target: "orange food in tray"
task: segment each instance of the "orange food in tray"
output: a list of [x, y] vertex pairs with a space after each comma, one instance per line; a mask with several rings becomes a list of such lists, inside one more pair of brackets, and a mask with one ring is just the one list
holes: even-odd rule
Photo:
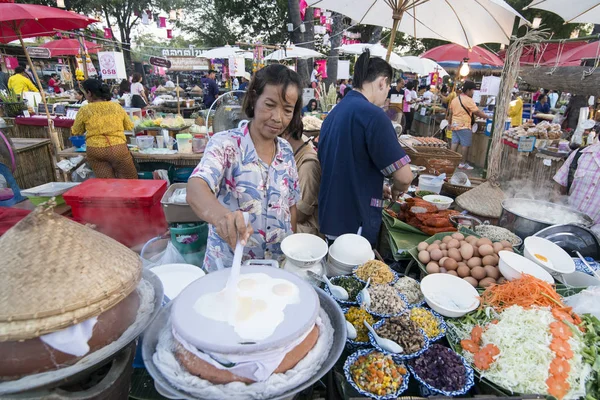
[[453, 232], [457, 230], [452, 224], [448, 218], [452, 215], [460, 214], [458, 211], [450, 210], [438, 210], [436, 206], [426, 201], [419, 198], [406, 199], [405, 203], [401, 205], [401, 210], [397, 215], [399, 219], [415, 227], [428, 235], [434, 235], [443, 232]]

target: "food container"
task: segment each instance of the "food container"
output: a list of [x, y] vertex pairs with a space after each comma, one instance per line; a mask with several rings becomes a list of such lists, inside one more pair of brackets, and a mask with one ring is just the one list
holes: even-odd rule
[[182, 189], [187, 187], [187, 183], [175, 183], [170, 185], [168, 189], [162, 197], [160, 201], [163, 209], [166, 220], [169, 224], [174, 223], [201, 222], [203, 221], [198, 217], [189, 204], [185, 203], [177, 203], [169, 201], [176, 189]]
[[141, 151], [142, 150], [148, 149], [153, 147], [154, 143], [154, 138], [155, 137], [147, 135], [149, 136], [141, 135], [143, 136], [138, 136], [137, 135], [136, 140], [137, 145]]
[[206, 147], [207, 140], [206, 139], [204, 135], [200, 134], [195, 134], [192, 140], [192, 149], [193, 153], [203, 153]]
[[432, 175], [425, 174], [419, 176], [419, 191], [428, 191], [433, 192], [439, 194], [443, 185], [444, 181], [442, 180], [436, 183], [431, 181], [438, 177]]
[[327, 243], [318, 236], [305, 233], [298, 233], [286, 237], [281, 243], [281, 250], [285, 255], [288, 261], [298, 267], [310, 267], [319, 262], [327, 255], [328, 249]]
[[546, 239], [539, 237], [533, 236], [525, 239], [524, 244], [524, 256], [543, 268], [555, 278], [559, 277], [563, 274], [569, 274], [574, 272], [576, 268], [573, 258], [564, 250], [557, 245]]
[[57, 206], [65, 203], [64, 199], [62, 195], [66, 192], [79, 184], [80, 183], [62, 182], [51, 182], [39, 186], [21, 191], [21, 194], [27, 197], [36, 206], [47, 201], [54, 196]]
[[438, 210], [444, 210], [449, 209], [453, 202], [454, 202], [453, 199], [445, 196], [435, 195], [427, 195], [429, 196], [424, 196], [423, 199], [424, 200], [436, 206]]
[[500, 251], [498, 254], [500, 258], [499, 263], [499, 268], [500, 272], [509, 282], [520, 278], [524, 274], [533, 276], [550, 284], [554, 284], [554, 279], [546, 270], [534, 262], [524, 257], [509, 251]]
[[189, 154], [193, 152], [192, 138], [193, 139], [191, 134], [185, 133], [181, 133], [176, 135], [177, 144], [178, 148], [178, 153]]
[[80, 148], [85, 145], [85, 143], [86, 137], [82, 135], [80, 136], [73, 136], [69, 137], [69, 139], [75, 148]]
[[479, 294], [475, 288], [464, 279], [447, 274], [435, 274], [427, 275], [421, 282], [421, 290], [429, 307], [438, 313], [446, 317], [457, 318], [462, 316], [476, 309], [480, 305]]
[[[541, 230], [556, 224], [561, 224], [573, 223], [588, 227], [593, 225], [592, 219], [587, 215], [567, 206], [563, 206], [544, 201], [516, 198], [506, 199], [502, 202], [502, 211], [498, 225], [507, 229], [524, 239], [529, 236], [532, 236]], [[527, 215], [531, 210], [535, 210], [535, 216]]]
[[[393, 355], [395, 359], [400, 360], [406, 360], [418, 357], [428, 349], [430, 344], [430, 341], [423, 330], [424, 329], [418, 328], [424, 339], [424, 343], [422, 348], [417, 351], [413, 353], [391, 353], [387, 351], [380, 347], [372, 333], [370, 331], [368, 334], [371, 345], [378, 351], [387, 354]], [[378, 329], [385, 323], [387, 319], [381, 319], [373, 325], [373, 329], [377, 332]]]

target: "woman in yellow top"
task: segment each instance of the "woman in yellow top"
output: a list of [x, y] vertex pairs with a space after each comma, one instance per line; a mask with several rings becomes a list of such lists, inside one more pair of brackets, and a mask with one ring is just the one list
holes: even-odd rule
[[86, 131], [87, 160], [97, 178], [114, 178], [137, 179], [137, 172], [133, 160], [126, 143], [125, 130], [133, 130], [134, 126], [129, 116], [119, 104], [111, 101], [111, 95], [109, 86], [95, 79], [88, 79], [81, 84], [81, 88], [89, 104], [79, 108], [72, 130], [72, 135], [81, 135]]
[[511, 126], [516, 127], [521, 126], [523, 122], [523, 99], [519, 96], [515, 98], [513, 93], [513, 99], [510, 103], [508, 113], [508, 115], [511, 119]]
[[34, 84], [26, 73], [24, 66], [17, 66], [15, 69], [15, 74], [10, 77], [8, 81], [8, 89], [19, 95], [21, 95], [25, 91], [35, 92], [39, 92], [38, 88]]

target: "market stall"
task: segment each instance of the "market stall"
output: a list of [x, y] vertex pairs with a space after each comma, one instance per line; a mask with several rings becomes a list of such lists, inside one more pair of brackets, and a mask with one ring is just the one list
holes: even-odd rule
[[[20, 189], [25, 189], [51, 182], [55, 182], [57, 178], [54, 167], [53, 147], [50, 139], [32, 138], [11, 138], [17, 166], [14, 176]], [[0, 163], [7, 165], [12, 165], [11, 160], [0, 155]]]

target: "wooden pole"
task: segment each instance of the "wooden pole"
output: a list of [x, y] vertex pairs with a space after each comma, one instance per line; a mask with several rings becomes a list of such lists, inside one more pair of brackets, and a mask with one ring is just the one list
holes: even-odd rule
[[177, 104], [177, 114], [180, 115], [180, 105], [179, 88], [180, 90], [179, 81], [179, 75], [177, 75], [176, 80], [176, 86]]
[[396, 7], [393, 11], [393, 24], [386, 56], [386, 61], [389, 62], [393, 47], [398, 26], [402, 19], [404, 11], [404, 0], [397, 0]]

